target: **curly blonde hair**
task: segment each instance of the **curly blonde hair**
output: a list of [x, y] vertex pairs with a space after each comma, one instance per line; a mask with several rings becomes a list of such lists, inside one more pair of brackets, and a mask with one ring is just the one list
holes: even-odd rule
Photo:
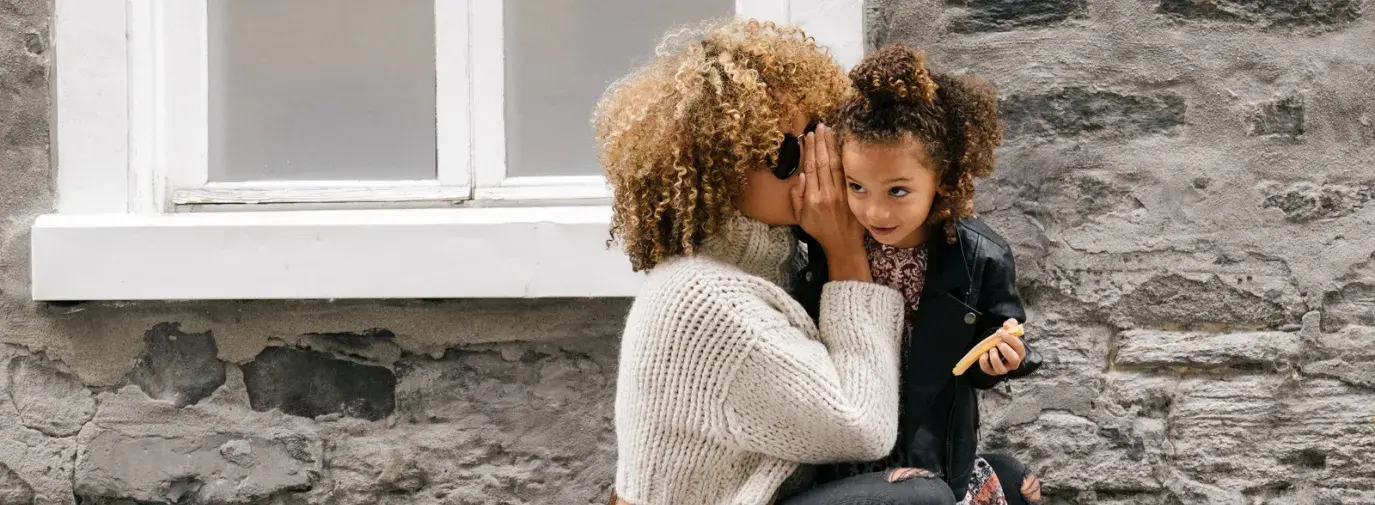
[[845, 141], [887, 143], [917, 140], [937, 164], [938, 195], [928, 218], [928, 224], [944, 226], [948, 242], [955, 243], [957, 220], [974, 215], [973, 202], [976, 178], [986, 177], [994, 171], [996, 163], [995, 150], [1002, 141], [1003, 123], [999, 115], [997, 91], [978, 77], [928, 71], [924, 53], [905, 45], [895, 44], [880, 49], [868, 55], [850, 71], [850, 79], [858, 92], [842, 104], [837, 115], [837, 129]]
[[818, 44], [798, 28], [746, 20], [733, 20], [670, 32], [656, 50], [654, 59], [611, 85], [596, 105], [594, 120], [599, 159], [615, 192], [609, 244], [619, 239], [636, 272], [648, 270], [670, 257], [695, 254], [696, 248], [737, 212], [736, 201], [746, 183], [747, 171], [771, 168], [784, 135], [780, 122], [799, 113], [818, 120], [834, 110], [847, 95], [849, 86], [842, 70]]

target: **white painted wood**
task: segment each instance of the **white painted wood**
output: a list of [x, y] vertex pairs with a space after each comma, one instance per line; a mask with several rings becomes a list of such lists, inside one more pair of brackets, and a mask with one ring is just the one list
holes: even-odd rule
[[155, 0], [160, 6], [159, 30], [162, 37], [157, 49], [159, 56], [158, 60], [159, 92], [158, 113], [161, 120], [158, 151], [162, 158], [159, 162], [159, 169], [173, 188], [188, 188], [202, 186], [208, 182], [209, 164], [209, 69], [208, 12], [208, 1], [172, 2], [164, 0]]
[[128, 132], [129, 160], [127, 179], [128, 213], [158, 213], [157, 190], [165, 182], [157, 180], [161, 129], [163, 120], [160, 116], [161, 86], [159, 46], [163, 39], [159, 25], [162, 10], [157, 0], [128, 0], [128, 82], [129, 128]]
[[470, 43], [469, 0], [435, 0], [436, 42], [436, 74], [437, 170], [439, 182], [452, 188], [469, 188], [472, 182], [473, 154], [471, 150], [472, 118], [470, 103]]
[[195, 188], [205, 184], [208, 171], [208, 90], [206, 53], [206, 2], [165, 2], [158, 0], [129, 0], [129, 141], [130, 152], [129, 175], [129, 212], [157, 215], [170, 209], [169, 188]]
[[507, 174], [504, 87], [504, 46], [503, 7], [501, 1], [485, 0], [470, 0], [471, 51], [472, 107], [472, 147], [475, 166], [474, 175], [477, 188], [489, 188], [501, 185]]
[[789, 0], [789, 22], [803, 28], [809, 35], [828, 48], [834, 57], [844, 68], [849, 69], [862, 59], [864, 52], [864, 0]]
[[612, 197], [612, 189], [603, 176], [538, 176], [534, 177], [514, 177], [505, 179], [500, 186], [488, 188], [476, 188], [475, 201], [504, 201], [541, 202], [565, 200], [606, 200]]
[[57, 0], [53, 7], [53, 43], [55, 127], [53, 141], [57, 170], [57, 210], [65, 214], [124, 212], [128, 205], [127, 183], [128, 159], [128, 109], [126, 19], [124, 2], [100, 0]]
[[183, 189], [173, 192], [173, 203], [177, 205], [256, 204], [380, 202], [439, 202], [451, 204], [468, 200], [471, 196], [471, 188], [466, 186], [447, 186], [436, 180], [419, 181], [269, 181], [234, 183], [209, 183], [200, 188]]
[[115, 300], [576, 297], [633, 296], [644, 278], [632, 272], [627, 258], [619, 250], [606, 248], [609, 207], [553, 207], [472, 209], [368, 211], [319, 211], [264, 213], [203, 213], [160, 215], [41, 216], [33, 227], [32, 297], [36, 300]]
[[736, 0], [735, 5], [736, 16], [742, 18], [751, 18], [763, 21], [773, 21], [777, 23], [787, 23], [789, 18], [789, 0]]
[[505, 179], [502, 185], [508, 187], [525, 187], [548, 186], [552, 187], [565, 186], [587, 186], [591, 185], [604, 186], [608, 184], [604, 176], [600, 175], [580, 175], [576, 176], [542, 176], [510, 177]]

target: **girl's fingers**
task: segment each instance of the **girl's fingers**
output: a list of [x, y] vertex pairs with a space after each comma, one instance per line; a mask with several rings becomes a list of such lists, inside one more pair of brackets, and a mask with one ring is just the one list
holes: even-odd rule
[[1003, 343], [1010, 346], [1013, 351], [1019, 356], [1025, 357], [1026, 352], [1025, 349], [1025, 344], [1022, 339], [1004, 331], [1001, 339]]
[[979, 366], [980, 370], [986, 374], [991, 376], [996, 375], [992, 367], [991, 366], [988, 352], [983, 355], [979, 357]]
[[1033, 503], [1041, 500], [1041, 481], [1033, 475], [1028, 475], [1024, 480], [1021, 489], [1023, 496]]
[[1010, 345], [1004, 342], [998, 344], [998, 348], [1001, 352], [1001, 355], [1005, 361], [1006, 365], [1009, 370], [1014, 370], [1018, 368], [1023, 358], [1020, 353], [1014, 351]]
[[992, 368], [995, 374], [1000, 376], [1006, 374], [1008, 370], [1004, 364], [1003, 359], [998, 349], [995, 348], [987, 354]]

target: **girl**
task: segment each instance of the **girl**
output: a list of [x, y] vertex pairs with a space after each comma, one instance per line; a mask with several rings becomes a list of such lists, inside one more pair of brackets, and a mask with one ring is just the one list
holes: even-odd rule
[[[1003, 238], [972, 215], [974, 180], [994, 170], [994, 149], [1002, 138], [995, 91], [981, 80], [927, 71], [923, 55], [906, 46], [890, 46], [869, 55], [849, 73], [857, 94], [844, 101], [837, 114], [849, 208], [867, 231], [866, 246], [874, 280], [900, 290], [906, 303], [899, 436], [894, 452], [875, 462], [823, 466], [818, 479], [821, 485], [786, 502], [790, 505], [862, 503], [887, 504], [1019, 504], [1040, 502], [1039, 481], [1008, 456], [976, 456], [978, 417], [976, 389], [989, 389], [1004, 379], [1025, 376], [1040, 366], [1040, 357], [1011, 332], [1026, 317], [1016, 287], [1012, 252]], [[952, 376], [952, 367], [978, 342], [996, 333], [1003, 342], [979, 358], [978, 367], [961, 376]], [[808, 247], [813, 251], [803, 281], [826, 282], [826, 250]], [[816, 302], [814, 285], [798, 295], [810, 306]]]
[[[622, 339], [615, 411], [618, 454], [614, 501], [630, 505], [762, 505], [770, 502], [779, 486], [801, 462], [876, 459], [890, 452], [897, 433], [898, 355], [904, 304], [899, 291], [872, 282], [863, 242], [864, 231], [844, 203], [844, 182], [834, 135], [824, 126], [817, 127], [805, 157], [798, 142], [812, 119], [836, 107], [850, 88], [835, 63], [798, 29], [735, 20], [712, 28], [682, 49], [660, 48], [654, 61], [611, 86], [597, 106], [595, 120], [600, 159], [614, 190], [612, 237], [621, 241], [635, 269], [649, 274], [630, 310]], [[786, 291], [788, 265], [796, 244], [790, 225], [801, 225], [832, 258], [818, 296], [819, 324]]]

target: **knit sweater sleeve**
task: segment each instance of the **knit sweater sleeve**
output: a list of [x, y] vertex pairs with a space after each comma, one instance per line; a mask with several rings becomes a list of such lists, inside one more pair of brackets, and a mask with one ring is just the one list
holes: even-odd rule
[[825, 284], [820, 301], [819, 341], [808, 338], [811, 328], [797, 328], [782, 316], [741, 318], [740, 325], [754, 345], [734, 374], [724, 399], [727, 429], [735, 443], [748, 450], [799, 463], [878, 459], [889, 454], [897, 435], [900, 330], [904, 304], [900, 293], [887, 287], [868, 282], [838, 281]]

